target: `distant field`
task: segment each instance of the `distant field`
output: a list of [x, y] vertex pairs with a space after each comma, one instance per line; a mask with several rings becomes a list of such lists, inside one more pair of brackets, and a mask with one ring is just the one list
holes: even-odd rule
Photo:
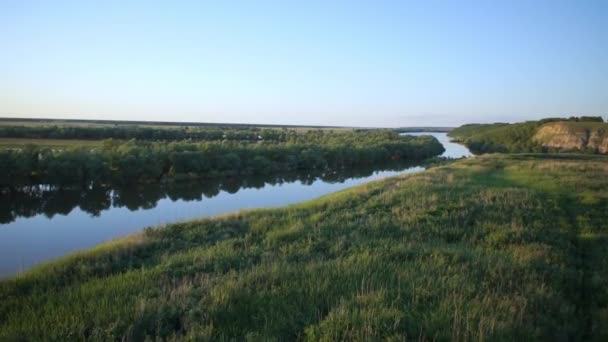
[[0, 138], [0, 148], [21, 148], [29, 144], [54, 148], [60, 148], [80, 146], [81, 147], [95, 147], [101, 145], [101, 140], [82, 140], [60, 139], [32, 139], [10, 138]]
[[313, 126], [260, 124], [224, 123], [183, 122], [136, 121], [91, 120], [44, 119], [6, 118], [0, 118], [0, 126], [58, 126], [93, 127], [108, 127], [131, 126], [154, 128], [159, 128], [174, 129], [187, 127], [194, 128], [272, 128], [276, 129], [285, 128], [294, 129], [298, 131], [303, 131], [320, 129], [337, 130], [350, 130], [357, 129], [354, 127], [330, 126]]
[[0, 118], [0, 139], [7, 139], [4, 143], [0, 143], [0, 147], [21, 146], [28, 143], [39, 145], [64, 147], [77, 144], [81, 141], [86, 141], [84, 146], [106, 139], [122, 140], [169, 141], [235, 141], [244, 142], [269, 141], [284, 142], [305, 139], [309, 140], [318, 135], [341, 135], [359, 132], [379, 131], [390, 132], [390, 129], [319, 126], [293, 126], [233, 124], [158, 122], [86, 120], [19, 119], [15, 118]]

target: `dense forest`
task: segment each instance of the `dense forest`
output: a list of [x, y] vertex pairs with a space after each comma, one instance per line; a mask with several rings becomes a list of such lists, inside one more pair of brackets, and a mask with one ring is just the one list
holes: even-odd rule
[[[536, 121], [529, 121], [511, 124], [505, 123], [483, 124], [467, 124], [452, 130], [449, 135], [465, 145], [474, 153], [520, 153], [533, 152], [538, 153], [557, 152], [561, 152], [563, 149], [544, 146], [542, 142], [532, 139], [538, 131], [543, 125], [556, 122], [577, 123], [582, 122], [602, 124], [603, 120], [602, 117], [584, 117], [556, 118], [549, 118]], [[581, 151], [586, 152], [593, 153], [593, 150]]]
[[21, 185], [44, 184], [62, 187], [76, 185], [85, 186], [92, 183], [130, 184], [140, 182], [156, 182], [167, 179], [177, 179], [210, 178], [232, 176], [257, 175], [306, 170], [334, 170], [398, 160], [405, 161], [421, 160], [441, 154], [445, 148], [432, 136], [415, 137], [399, 135], [389, 131], [343, 132], [337, 133], [317, 130], [299, 134], [286, 142], [266, 141], [250, 142], [228, 141], [195, 142], [185, 141], [162, 142], [134, 140], [106, 140], [98, 148], [84, 147], [68, 147], [59, 149], [30, 145], [20, 148], [8, 148], [0, 150], [0, 188], [14, 188]]
[[296, 340], [319, 341], [363, 340], [510, 341], [535, 340], [555, 341], [607, 339], [608, 283], [608, 211], [608, 160], [603, 156], [543, 155], [495, 155], [460, 160], [416, 174], [396, 177], [352, 188], [309, 202], [278, 209], [255, 210], [209, 219], [178, 223], [156, 228], [45, 264], [0, 283], [0, 340]]

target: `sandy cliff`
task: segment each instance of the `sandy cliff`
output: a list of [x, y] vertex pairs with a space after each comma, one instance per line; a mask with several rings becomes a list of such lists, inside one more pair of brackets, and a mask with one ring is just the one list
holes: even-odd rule
[[544, 146], [558, 148], [566, 150], [594, 150], [600, 153], [608, 153], [608, 123], [582, 122], [555, 122], [548, 123], [540, 127], [532, 139], [539, 142]]

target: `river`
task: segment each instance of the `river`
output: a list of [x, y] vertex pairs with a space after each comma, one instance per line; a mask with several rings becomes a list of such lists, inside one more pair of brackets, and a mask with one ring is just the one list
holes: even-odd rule
[[[317, 177], [310, 175], [285, 175], [273, 178], [190, 183], [177, 186], [148, 185], [144, 187], [118, 190], [104, 188], [75, 191], [27, 191], [11, 203], [0, 203], [6, 209], [0, 215], [0, 250], [0, 278], [13, 275], [29, 268], [36, 264], [79, 250], [89, 248], [102, 242], [134, 233], [146, 227], [223, 214], [244, 209], [278, 207], [301, 202], [367, 182], [391, 176], [422, 171], [424, 167], [413, 165], [393, 165], [382, 171], [367, 169]], [[443, 144], [446, 150], [442, 156], [454, 158], [467, 157], [472, 155], [464, 146], [450, 142], [446, 133], [406, 133], [414, 135], [433, 135]]]

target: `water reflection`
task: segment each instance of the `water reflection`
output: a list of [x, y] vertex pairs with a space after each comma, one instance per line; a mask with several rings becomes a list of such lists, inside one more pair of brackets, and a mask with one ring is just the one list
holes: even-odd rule
[[303, 185], [309, 185], [318, 180], [327, 183], [340, 183], [350, 178], [363, 178], [371, 176], [376, 171], [396, 171], [405, 169], [415, 165], [411, 163], [394, 162], [381, 165], [314, 173], [306, 172], [236, 178], [212, 179], [184, 182], [170, 182], [155, 184], [147, 184], [128, 187], [94, 184], [86, 188], [79, 187], [67, 188], [54, 188], [46, 186], [31, 186], [18, 189], [8, 190], [0, 194], [0, 223], [4, 224], [12, 222], [20, 217], [28, 218], [39, 215], [43, 215], [49, 219], [57, 215], [69, 215], [76, 207], [94, 217], [99, 216], [105, 209], [125, 207], [131, 211], [155, 208], [159, 200], [167, 198], [173, 201], [201, 201], [205, 198], [213, 198], [223, 191], [232, 194], [236, 193], [242, 189], [260, 189], [268, 185], [272, 186], [299, 181]]
[[[388, 164], [322, 173], [292, 173], [260, 177], [231, 178], [193, 182], [150, 184], [131, 187], [106, 186], [97, 184], [86, 188], [59, 189], [41, 186], [23, 188], [0, 192], [0, 278], [13, 275], [38, 263], [81, 249], [92, 247], [102, 242], [140, 231], [146, 227], [223, 214], [245, 209], [275, 207], [298, 203], [377, 179], [424, 170], [424, 166], [393, 162]], [[445, 133], [423, 133], [435, 136], [447, 149], [443, 156], [457, 158], [470, 152], [463, 147], [451, 142]]]
[[472, 154], [466, 146], [456, 143], [452, 142], [452, 140], [446, 133], [422, 132], [414, 132], [410, 133], [402, 133], [402, 135], [422, 136], [423, 135], [432, 135], [444, 146], [445, 150], [441, 157], [457, 158], [466, 157], [470, 157], [474, 155]]

